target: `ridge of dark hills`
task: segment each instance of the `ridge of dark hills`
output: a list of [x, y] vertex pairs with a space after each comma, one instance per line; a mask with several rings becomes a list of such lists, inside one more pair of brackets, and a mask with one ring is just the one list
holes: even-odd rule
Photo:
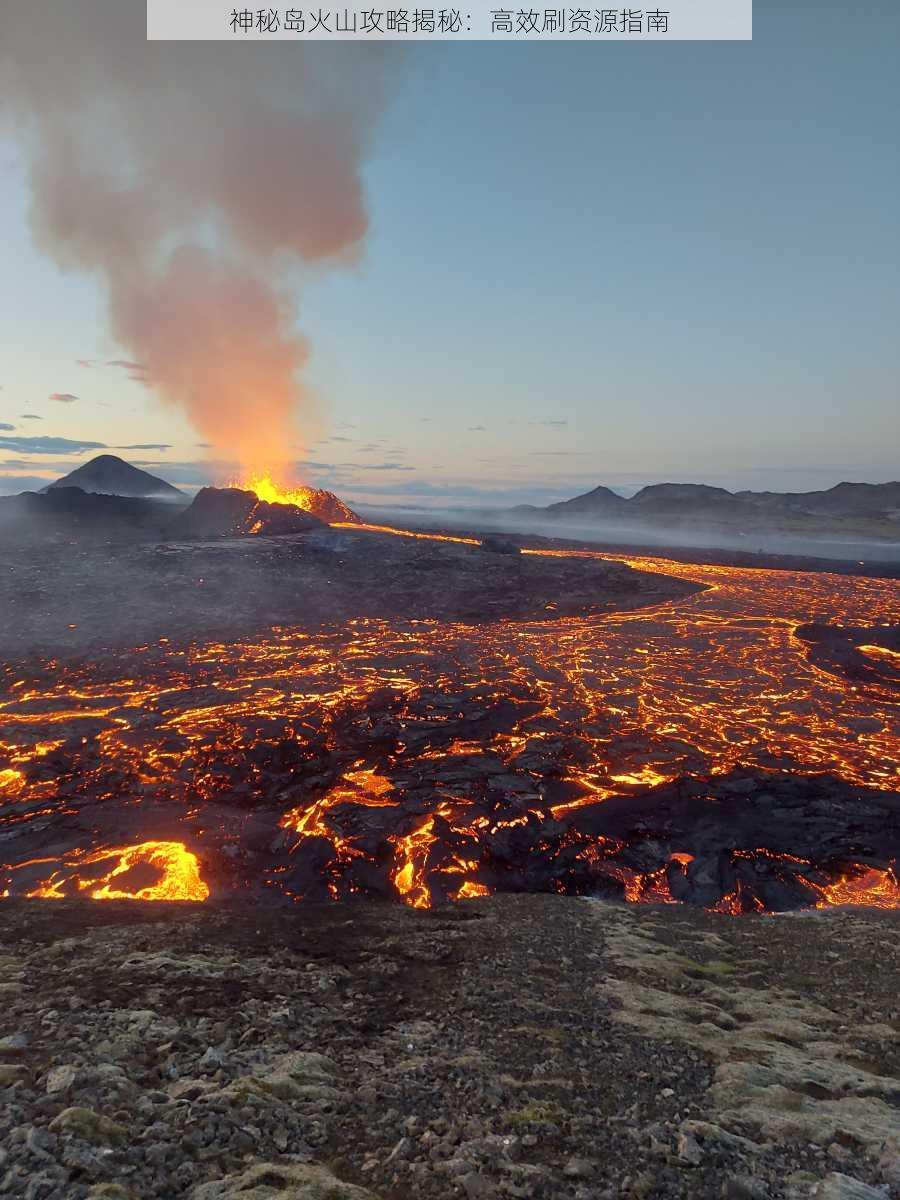
[[509, 512], [557, 521], [564, 520], [583, 523], [612, 520], [624, 524], [653, 524], [665, 526], [728, 526], [750, 530], [787, 528], [810, 533], [842, 532], [850, 525], [876, 534], [900, 536], [900, 482], [862, 484], [845, 482], [826, 490], [801, 493], [754, 492], [747, 490], [734, 493], [723, 488], [691, 483], [668, 483], [649, 485], [627, 499], [602, 486], [570, 499], [543, 507], [521, 505]]

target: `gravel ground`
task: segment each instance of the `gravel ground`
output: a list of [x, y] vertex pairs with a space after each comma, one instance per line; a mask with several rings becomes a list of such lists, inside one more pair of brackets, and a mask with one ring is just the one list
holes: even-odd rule
[[630, 907], [556, 896], [503, 896], [427, 911], [378, 904], [308, 905], [265, 911], [245, 906], [5, 901], [0, 913], [0, 1195], [37, 1200], [171, 1200], [365, 1200], [371, 1198], [590, 1200], [665, 1197], [878, 1200], [900, 1196], [897, 914], [846, 909], [802, 917], [729, 918], [680, 907]]

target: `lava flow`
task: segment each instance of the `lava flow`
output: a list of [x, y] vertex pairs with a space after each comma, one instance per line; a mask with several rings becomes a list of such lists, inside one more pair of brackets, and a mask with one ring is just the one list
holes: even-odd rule
[[633, 902], [687, 902], [730, 914], [852, 903], [900, 907], [896, 802], [900, 748], [895, 691], [888, 677], [856, 678], [826, 664], [795, 631], [811, 622], [862, 630], [859, 652], [872, 662], [885, 658], [882, 631], [900, 620], [900, 586], [894, 581], [677, 563], [659, 557], [619, 557], [633, 567], [685, 577], [706, 590], [651, 609], [533, 622], [456, 623], [360, 619], [311, 634], [291, 627], [227, 644], [143, 647], [133, 653], [127, 676], [108, 666], [49, 667], [43, 674], [14, 681], [0, 707], [0, 889], [5, 895], [194, 899], [241, 894], [292, 901], [392, 895], [418, 907], [510, 889], [613, 896]]

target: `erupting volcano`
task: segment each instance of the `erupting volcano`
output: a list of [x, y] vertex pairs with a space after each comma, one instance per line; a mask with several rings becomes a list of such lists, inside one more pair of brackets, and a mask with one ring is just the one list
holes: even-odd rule
[[292, 505], [309, 512], [327, 523], [354, 523], [358, 521], [357, 515], [332, 492], [322, 489], [304, 486], [282, 487], [276, 484], [269, 473], [250, 474], [246, 480], [234, 483], [229, 486], [253, 492], [260, 501], [270, 504]]

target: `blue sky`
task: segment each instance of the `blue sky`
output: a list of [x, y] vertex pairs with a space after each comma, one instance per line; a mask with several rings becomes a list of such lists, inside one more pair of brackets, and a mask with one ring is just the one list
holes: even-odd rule
[[[753, 43], [418, 46], [408, 57], [366, 168], [371, 227], [359, 264], [306, 275], [299, 287], [299, 321], [313, 348], [308, 374], [318, 413], [299, 473], [353, 498], [402, 502], [556, 499], [601, 482], [624, 488], [670, 479], [799, 491], [850, 479], [896, 479], [900, 424], [900, 233], [897, 220], [900, 9], [882, 0], [860, 9], [804, 0], [787, 6], [756, 2]], [[0, 487], [17, 491], [25, 478], [60, 475], [105, 445], [179, 483], [200, 482], [201, 437], [126, 367], [109, 364], [129, 357], [106, 333], [104, 298], [95, 279], [59, 272], [30, 242], [23, 165], [12, 138], [0, 134], [0, 216], [5, 237], [0, 290], [0, 425]]]

